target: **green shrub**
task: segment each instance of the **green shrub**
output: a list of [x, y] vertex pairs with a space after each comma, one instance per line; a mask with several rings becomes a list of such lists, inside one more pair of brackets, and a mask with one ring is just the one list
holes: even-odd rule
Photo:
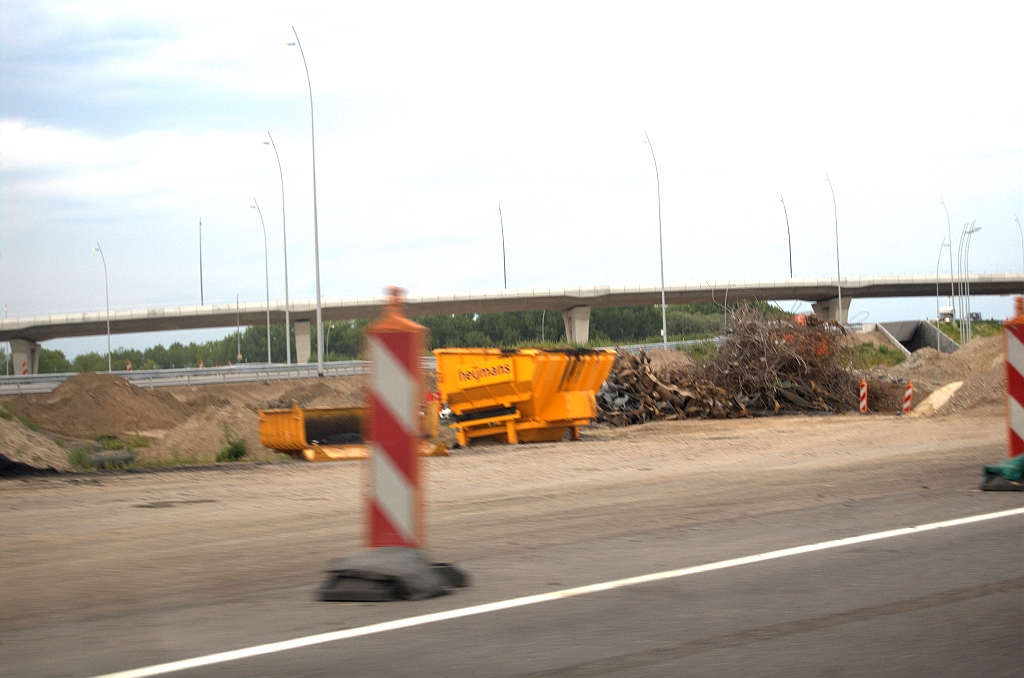
[[66, 451], [67, 458], [70, 465], [75, 469], [81, 471], [89, 471], [94, 469], [91, 461], [91, 453], [89, 447], [82, 445], [78, 445]]
[[2, 408], [0, 408], [0, 418], [7, 420], [13, 420], [13, 414]]
[[216, 456], [216, 462], [220, 463], [237, 461], [246, 455], [247, 451], [245, 442], [243, 439], [235, 437], [226, 425], [223, 441], [225, 445]]

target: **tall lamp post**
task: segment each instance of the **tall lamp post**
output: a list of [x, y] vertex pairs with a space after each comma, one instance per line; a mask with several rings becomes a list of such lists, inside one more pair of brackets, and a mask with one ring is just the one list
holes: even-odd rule
[[792, 279], [793, 275], [792, 254], [790, 226], [788, 220], [788, 212], [786, 209], [783, 196], [780, 195], [780, 201], [783, 207], [787, 228], [787, 237], [789, 252], [789, 262], [790, 276]]
[[268, 138], [270, 138], [270, 142], [260, 142], [264, 145], [271, 145], [274, 151], [278, 166], [281, 186], [282, 224], [284, 243], [284, 265], [285, 287], [285, 327], [286, 349], [286, 364], [291, 364], [290, 358], [291, 354], [290, 341], [290, 316], [289, 293], [287, 247], [287, 241], [285, 211], [285, 199], [283, 174], [277, 148], [268, 129]]
[[955, 294], [954, 287], [954, 271], [952, 253], [952, 249], [951, 226], [947, 208], [944, 202], [944, 199], [940, 197], [940, 203], [942, 204], [947, 220], [947, 236], [949, 244], [950, 279], [950, 294], [949, 305], [953, 307], [954, 303]]
[[270, 315], [269, 298], [269, 259], [265, 223], [262, 216], [262, 213], [255, 198], [254, 199], [254, 205], [251, 207], [256, 209], [260, 217], [261, 225], [263, 229], [265, 249], [265, 265], [266, 287], [266, 298], [267, 308], [266, 312], [267, 322], [267, 341], [268, 345], [267, 350], [268, 360], [268, 364], [272, 364], [271, 349]]
[[503, 261], [503, 274], [504, 288], [507, 289], [507, 274], [506, 257], [502, 215], [500, 205], [498, 206], [500, 226], [501, 226], [502, 247]]
[[200, 217], [199, 224], [199, 262], [200, 282], [201, 302], [201, 306], [204, 305], [203, 278], [202, 253], [202, 222]]
[[981, 230], [981, 227], [975, 227], [973, 221], [971, 229], [966, 232], [968, 234], [965, 253], [965, 272], [966, 296], [967, 303], [966, 304], [967, 313], [966, 317], [967, 337], [969, 342], [973, 337], [973, 330], [971, 316], [970, 282], [969, 277], [969, 251], [973, 234]]
[[941, 261], [942, 250], [950, 246], [944, 238], [938, 254], [936, 273], [936, 322], [938, 323], [940, 314], [939, 297], [939, 268]]
[[659, 238], [659, 252], [661, 283], [661, 301], [663, 325], [662, 331], [663, 341], [663, 349], [667, 351], [667, 324], [666, 301], [664, 275], [663, 250], [662, 225], [660, 193], [660, 179], [654, 149], [645, 130], [645, 136], [646, 142], [651, 151], [656, 173], [657, 194], [658, 202]]
[[1016, 215], [1012, 218], [1018, 227], [1020, 234], [1021, 238], [1022, 256], [1022, 266], [1024, 266], [1024, 229], [1022, 229], [1021, 225]]
[[308, 67], [301, 44], [294, 26], [292, 26], [296, 41], [287, 45], [299, 47], [307, 77], [307, 83], [309, 91], [311, 120], [312, 173], [313, 185], [313, 205], [314, 227], [315, 257], [316, 299], [317, 347], [317, 368], [319, 377], [324, 375], [323, 362], [323, 337], [321, 295], [319, 259], [317, 212], [315, 166], [315, 138], [314, 123], [313, 100]]
[[111, 347], [110, 319], [109, 314], [109, 290], [107, 270], [105, 262], [105, 257], [98, 241], [92, 251], [100, 253], [103, 264], [105, 285], [106, 311], [106, 319], [108, 346], [108, 373], [112, 372]]
[[827, 173], [826, 174], [826, 180], [830, 187], [830, 191], [833, 198], [835, 226], [836, 252], [837, 273], [838, 307], [837, 319], [839, 323], [843, 325], [842, 313], [841, 278], [840, 268], [839, 243], [837, 209], [833, 186]]

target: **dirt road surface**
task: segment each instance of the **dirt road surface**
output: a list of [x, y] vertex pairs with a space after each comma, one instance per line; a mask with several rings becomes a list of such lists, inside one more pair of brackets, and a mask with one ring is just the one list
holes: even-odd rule
[[[326, 561], [360, 549], [362, 465], [358, 462], [247, 464], [135, 473], [71, 474], [0, 481], [0, 661], [4, 675], [91, 675], [432, 611], [497, 600], [664, 568], [796, 545], [804, 540], [849, 536], [849, 529], [882, 529], [1021, 506], [1021, 494], [976, 492], [982, 465], [1005, 457], [1005, 429], [1001, 411], [995, 409], [918, 419], [879, 415], [802, 416], [739, 420], [663, 422], [622, 429], [586, 429], [580, 442], [462, 448], [449, 457], [427, 459], [429, 550], [436, 559], [457, 563], [472, 574], [475, 584], [450, 596], [416, 603], [328, 604], [312, 600]], [[1024, 537], [1006, 546], [1019, 556]], [[994, 623], [1022, 623], [1023, 609], [1017, 617]], [[389, 674], [386, 663], [368, 671]]]

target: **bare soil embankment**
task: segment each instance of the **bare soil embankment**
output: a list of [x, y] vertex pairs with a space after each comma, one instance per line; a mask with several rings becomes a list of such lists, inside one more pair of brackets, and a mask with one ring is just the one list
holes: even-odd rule
[[257, 410], [287, 406], [294, 400], [305, 406], [356, 406], [362, 402], [362, 377], [347, 377], [147, 389], [139, 388], [116, 376], [90, 373], [71, 377], [51, 393], [3, 398], [3, 406], [34, 422], [53, 437], [32, 432], [16, 420], [0, 420], [0, 453], [16, 461], [67, 470], [67, 457], [53, 438], [66, 441], [66, 446], [107, 436], [128, 440], [141, 436], [151, 441], [150, 446], [137, 448], [137, 460], [142, 464], [211, 463], [225, 444], [225, 437], [239, 438], [245, 441], [249, 460], [279, 460], [280, 456], [261, 446], [259, 439]]

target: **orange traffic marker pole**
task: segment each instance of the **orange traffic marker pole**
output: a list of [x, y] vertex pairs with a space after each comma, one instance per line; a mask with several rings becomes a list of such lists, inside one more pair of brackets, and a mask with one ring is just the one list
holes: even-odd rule
[[366, 333], [367, 354], [373, 366], [368, 389], [369, 413], [366, 436], [370, 452], [370, 486], [367, 501], [367, 524], [366, 547], [401, 546], [419, 548], [424, 545], [419, 446], [421, 431], [419, 408], [424, 396], [424, 382], [419, 360], [425, 349], [426, 328], [403, 316], [401, 292], [398, 288], [389, 288], [389, 301], [381, 318], [369, 326]]
[[914, 386], [911, 380], [907, 385], [903, 401], [902, 414], [908, 414], [912, 407], [912, 403], [914, 392]]
[[868, 410], [868, 386], [866, 380], [862, 378], [859, 391], [859, 410], [862, 414], [866, 414]]
[[426, 328], [403, 316], [402, 290], [388, 287], [388, 303], [381, 317], [367, 328], [364, 345], [373, 367], [367, 384], [368, 413], [364, 434], [369, 450], [367, 491], [365, 498], [366, 549], [350, 557], [334, 560], [327, 566], [328, 578], [319, 591], [320, 599], [326, 601], [384, 601], [398, 599], [420, 599], [444, 594], [456, 588], [468, 585], [468, 576], [452, 564], [431, 562], [422, 550], [425, 541], [420, 453], [422, 426], [420, 407], [424, 397], [424, 382], [419, 360], [425, 350]]
[[1004, 346], [1006, 357], [1006, 385], [1007, 393], [1006, 402], [1008, 437], [1008, 456], [1013, 457], [1024, 453], [1024, 297], [1016, 297], [1016, 316], [1003, 324], [1004, 332]]

